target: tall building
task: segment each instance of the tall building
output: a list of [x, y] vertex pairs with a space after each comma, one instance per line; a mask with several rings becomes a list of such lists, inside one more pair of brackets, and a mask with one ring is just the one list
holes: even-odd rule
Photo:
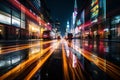
[[[120, 2], [119, 0], [114, 1], [104, 0], [89, 0], [86, 5], [83, 9], [85, 12], [84, 11], [85, 17], [83, 19], [84, 23], [79, 22], [82, 24], [79, 25], [79, 29], [80, 29], [82, 33], [81, 32], [82, 37], [86, 39], [86, 38], [90, 37], [92, 39], [118, 39], [119, 41], [120, 37], [120, 10], [119, 6]], [[83, 18], [80, 17], [82, 14], [82, 10], [81, 13], [78, 14], [78, 20], [77, 18], [78, 22]]]
[[72, 23], [71, 28], [71, 32], [74, 33], [75, 26], [75, 22], [77, 14], [77, 0], [75, 0], [74, 7], [74, 11], [72, 15]]
[[70, 31], [70, 26], [69, 21], [67, 21], [66, 32], [67, 33], [71, 32]]
[[47, 24], [41, 17], [41, 11], [40, 13], [41, 3], [43, 3], [39, 0], [1, 0], [0, 3], [0, 40], [10, 40], [27, 39], [36, 39], [40, 38], [41, 31], [43, 31], [40, 29], [45, 28], [50, 29], [50, 26], [49, 28]]

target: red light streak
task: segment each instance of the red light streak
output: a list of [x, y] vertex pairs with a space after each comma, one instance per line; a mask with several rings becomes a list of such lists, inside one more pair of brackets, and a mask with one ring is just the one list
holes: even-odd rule
[[42, 20], [37, 16], [35, 15], [31, 12], [30, 11], [29, 9], [28, 9], [17, 0], [8, 0], [10, 3], [18, 9], [20, 10], [28, 16], [33, 19], [40, 24], [44, 26], [50, 30], [51, 30], [51, 27], [50, 26], [46, 26], [46, 24], [45, 26], [46, 22]]
[[80, 28], [84, 29], [86, 27], [91, 25], [92, 24], [91, 21], [87, 21], [89, 22], [85, 22], [84, 24], [80, 25], [78, 29], [82, 29]]

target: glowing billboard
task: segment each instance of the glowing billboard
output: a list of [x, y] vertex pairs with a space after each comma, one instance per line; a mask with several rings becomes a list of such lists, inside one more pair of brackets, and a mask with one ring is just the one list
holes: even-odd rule
[[97, 19], [99, 12], [99, 6], [98, 2], [99, 4], [98, 0], [92, 0], [91, 7], [91, 11], [90, 9], [91, 15], [91, 19], [92, 21], [97, 20]]

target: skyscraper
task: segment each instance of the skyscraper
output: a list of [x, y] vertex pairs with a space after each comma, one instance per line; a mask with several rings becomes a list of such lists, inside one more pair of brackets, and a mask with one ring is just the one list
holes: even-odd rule
[[75, 26], [75, 22], [77, 14], [77, 0], [75, 0], [74, 7], [74, 11], [72, 15], [72, 23], [71, 28], [71, 32], [74, 33]]

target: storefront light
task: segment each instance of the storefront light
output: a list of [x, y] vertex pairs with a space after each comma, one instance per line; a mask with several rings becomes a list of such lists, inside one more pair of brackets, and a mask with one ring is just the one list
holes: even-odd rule
[[112, 28], [109, 30], [115, 30], [117, 28]]
[[2, 32], [1, 28], [0, 31], [1, 32]]
[[118, 16], [116, 16], [115, 19], [120, 19], [120, 15]]
[[94, 23], [95, 23], [99, 20], [96, 19], [91, 22]]
[[110, 30], [107, 28], [105, 28], [104, 31], [108, 32]]

